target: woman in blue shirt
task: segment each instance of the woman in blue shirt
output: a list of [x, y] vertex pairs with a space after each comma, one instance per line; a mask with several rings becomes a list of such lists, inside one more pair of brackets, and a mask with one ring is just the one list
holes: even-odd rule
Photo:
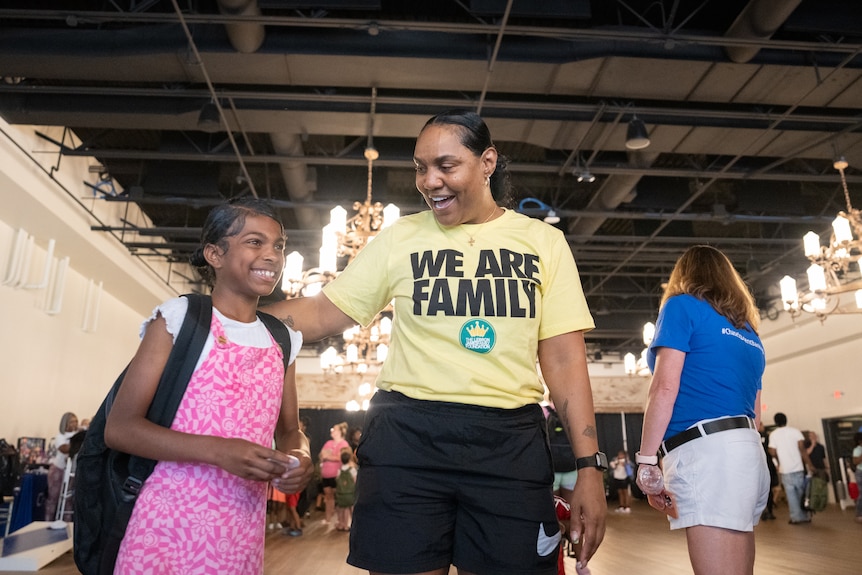
[[669, 514], [671, 529], [685, 529], [690, 557], [695, 574], [749, 575], [754, 572], [754, 528], [766, 503], [770, 479], [759, 435], [761, 378], [765, 365], [764, 351], [757, 333], [759, 314], [747, 286], [724, 254], [709, 246], [692, 246], [678, 259], [663, 296], [654, 338], [649, 347], [647, 359], [653, 375], [645, 411], [641, 450], [637, 455], [639, 485], [648, 493], [648, 476], [663, 477], [664, 486], [649, 496], [650, 505]]

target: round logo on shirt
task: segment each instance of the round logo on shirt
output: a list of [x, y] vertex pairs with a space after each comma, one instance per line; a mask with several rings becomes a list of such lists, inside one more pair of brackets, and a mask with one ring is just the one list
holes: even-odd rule
[[493, 326], [483, 319], [474, 318], [467, 321], [460, 329], [460, 344], [468, 350], [480, 353], [488, 353], [494, 347], [496, 340], [496, 334]]

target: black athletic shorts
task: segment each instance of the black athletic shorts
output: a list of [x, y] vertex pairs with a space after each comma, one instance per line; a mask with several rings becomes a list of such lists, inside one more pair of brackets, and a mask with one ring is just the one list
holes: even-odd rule
[[329, 487], [334, 489], [337, 485], [336, 477], [332, 477], [328, 478], [321, 478], [321, 484], [323, 488]]
[[439, 569], [451, 564], [479, 575], [556, 575], [558, 546], [561, 535], [555, 513], [552, 489], [553, 475], [543, 413], [537, 404], [515, 409], [499, 409], [452, 403], [415, 400], [396, 392], [378, 391], [371, 401], [358, 450], [359, 471], [348, 562], [358, 568], [387, 573], [410, 573]]

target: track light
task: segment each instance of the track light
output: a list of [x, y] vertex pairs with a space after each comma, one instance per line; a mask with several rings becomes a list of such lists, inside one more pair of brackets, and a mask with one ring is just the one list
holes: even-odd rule
[[207, 102], [201, 109], [199, 114], [197, 126], [200, 131], [211, 133], [218, 132], [221, 128], [221, 120], [218, 108], [214, 102]]
[[595, 181], [595, 176], [590, 173], [587, 162], [582, 169], [581, 164], [581, 155], [578, 151], [576, 158], [576, 165], [572, 171], [572, 174], [577, 178], [577, 182], [584, 182], [591, 183]]
[[643, 121], [634, 116], [628, 125], [627, 132], [627, 137], [625, 145], [627, 149], [634, 150], [644, 149], [650, 145], [650, 141]]

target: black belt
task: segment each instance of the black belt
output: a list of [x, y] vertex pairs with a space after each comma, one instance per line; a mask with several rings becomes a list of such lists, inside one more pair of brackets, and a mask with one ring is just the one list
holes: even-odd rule
[[659, 448], [659, 452], [661, 456], [666, 456], [668, 452], [690, 441], [706, 435], [728, 430], [742, 428], [747, 428], [754, 429], [754, 422], [748, 417], [742, 416], [719, 419], [700, 424], [677, 434], [664, 441]]

